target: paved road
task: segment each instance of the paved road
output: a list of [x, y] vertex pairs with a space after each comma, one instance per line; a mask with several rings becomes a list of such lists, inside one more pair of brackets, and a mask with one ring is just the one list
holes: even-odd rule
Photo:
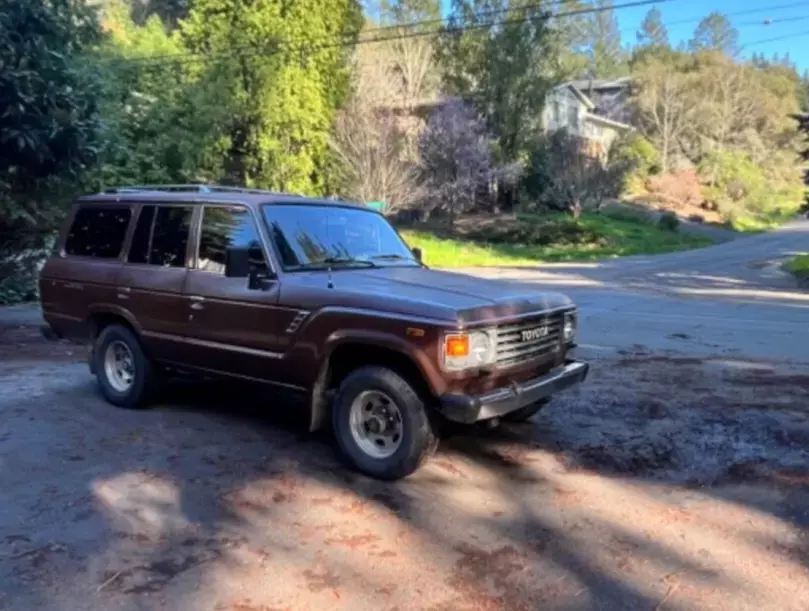
[[659, 350], [704, 354], [733, 354], [753, 358], [809, 361], [809, 291], [801, 290], [791, 276], [780, 270], [780, 262], [795, 253], [809, 251], [809, 221], [800, 219], [775, 231], [706, 248], [667, 255], [630, 257], [597, 263], [545, 265], [540, 268], [496, 268], [463, 270], [471, 274], [533, 282], [565, 292], [577, 301], [582, 312], [581, 342], [592, 348], [617, 348], [623, 350]]

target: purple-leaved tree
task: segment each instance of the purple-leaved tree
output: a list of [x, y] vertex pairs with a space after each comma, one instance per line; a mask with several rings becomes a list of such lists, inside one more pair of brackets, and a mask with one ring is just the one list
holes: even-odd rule
[[435, 110], [420, 137], [419, 146], [420, 160], [426, 193], [425, 208], [446, 213], [451, 231], [458, 216], [470, 210], [475, 204], [481, 192], [489, 193], [493, 184], [497, 181], [513, 180], [517, 173], [515, 168], [498, 166], [492, 161], [491, 144], [483, 123], [472, 106], [457, 99], [448, 99]]

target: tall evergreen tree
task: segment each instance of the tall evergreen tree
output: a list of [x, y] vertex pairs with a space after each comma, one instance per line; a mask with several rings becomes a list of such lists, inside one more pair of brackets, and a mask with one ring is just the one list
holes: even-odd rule
[[658, 8], [654, 7], [647, 12], [636, 35], [638, 46], [645, 47], [669, 47], [669, 42], [668, 32], [663, 22], [661, 12]]
[[707, 51], [721, 51], [732, 57], [736, 56], [739, 51], [738, 39], [740, 34], [737, 29], [733, 27], [727, 16], [718, 12], [712, 12], [699, 23], [689, 44], [690, 50], [694, 52]]
[[590, 60], [590, 68], [592, 76], [603, 78], [609, 78], [619, 76], [625, 73], [627, 69], [625, 58], [621, 43], [621, 35], [613, 5], [612, 0], [596, 0], [594, 6], [600, 10], [593, 13], [587, 27], [588, 37], [588, 53]]
[[328, 137], [333, 125], [335, 112], [345, 99], [349, 89], [351, 43], [355, 40], [362, 23], [362, 10], [358, 0], [298, 0], [293, 3], [276, 0], [197, 0], [181, 28], [183, 39], [190, 51], [209, 56], [205, 77], [213, 91], [226, 91], [229, 98], [221, 119], [229, 136], [230, 180], [276, 190], [320, 194], [328, 189]]

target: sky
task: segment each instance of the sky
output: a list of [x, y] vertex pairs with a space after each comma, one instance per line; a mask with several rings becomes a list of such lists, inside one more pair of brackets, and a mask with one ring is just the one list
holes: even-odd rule
[[[743, 56], [747, 57], [754, 52], [762, 52], [769, 57], [776, 53], [782, 56], [788, 52], [791, 60], [796, 63], [799, 71], [809, 70], [809, 0], [767, 0], [763, 1], [747, 0], [670, 0], [659, 4], [615, 10], [624, 44], [634, 44], [636, 31], [649, 9], [656, 6], [661, 12], [673, 45], [689, 40], [700, 19], [714, 11], [722, 12], [730, 18], [735, 27], [739, 30]], [[632, 0], [612, 0], [617, 7]], [[452, 1], [444, 0], [444, 8], [447, 13]], [[785, 36], [783, 40], [768, 40]], [[766, 20], [773, 21], [768, 25], [764, 24]]]

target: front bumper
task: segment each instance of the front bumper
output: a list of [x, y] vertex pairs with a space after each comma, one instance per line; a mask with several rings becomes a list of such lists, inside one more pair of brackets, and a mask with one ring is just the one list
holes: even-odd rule
[[448, 419], [455, 422], [467, 424], [502, 416], [548, 397], [562, 390], [584, 381], [589, 371], [589, 364], [582, 361], [566, 360], [564, 365], [538, 378], [522, 383], [512, 382], [510, 386], [496, 389], [480, 395], [471, 396], [451, 393], [440, 396], [439, 411]]

